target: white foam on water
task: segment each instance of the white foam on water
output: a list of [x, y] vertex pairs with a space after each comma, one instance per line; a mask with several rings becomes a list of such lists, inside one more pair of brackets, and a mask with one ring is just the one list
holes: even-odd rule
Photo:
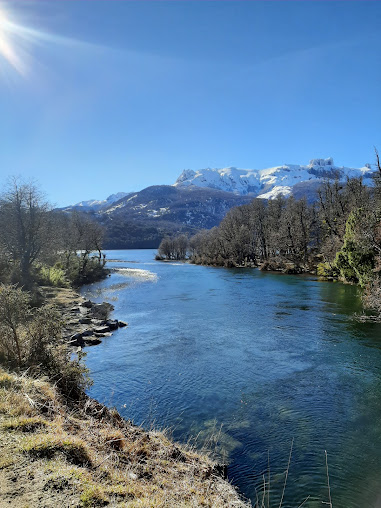
[[157, 282], [158, 278], [158, 275], [148, 270], [128, 268], [114, 268], [112, 272], [117, 273], [138, 280], [142, 281], [146, 281]]

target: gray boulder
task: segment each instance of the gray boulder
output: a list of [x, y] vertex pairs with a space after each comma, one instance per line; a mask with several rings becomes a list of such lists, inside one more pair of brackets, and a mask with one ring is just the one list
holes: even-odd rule
[[103, 334], [109, 332], [110, 332], [110, 327], [108, 326], [102, 326], [97, 328], [93, 331], [97, 334]]
[[84, 341], [84, 345], [87, 346], [94, 346], [100, 344], [102, 342], [99, 338], [95, 337], [91, 337], [93, 338], [88, 338]]
[[114, 310], [114, 306], [109, 303], [105, 302], [98, 304], [94, 304], [91, 309], [91, 313], [94, 318], [101, 319], [107, 319], [111, 311]]
[[118, 329], [119, 325], [119, 324], [118, 320], [107, 320], [105, 324], [111, 329], [109, 330], [114, 330]]

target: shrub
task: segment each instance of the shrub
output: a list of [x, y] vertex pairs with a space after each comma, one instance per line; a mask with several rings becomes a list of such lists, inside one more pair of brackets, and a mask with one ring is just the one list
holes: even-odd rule
[[109, 274], [109, 270], [105, 268], [105, 260], [95, 256], [91, 257], [89, 255], [79, 254], [80, 255], [71, 256], [66, 262], [66, 274], [70, 282], [75, 286], [79, 286], [83, 284], [87, 284], [104, 278]]
[[13, 285], [8, 285], [0, 284], [0, 332], [2, 339], [0, 346], [0, 356], [12, 365], [22, 366], [24, 354], [25, 339], [22, 333], [22, 326], [29, 314], [29, 304], [30, 298], [29, 294], [25, 292]]
[[60, 343], [62, 330], [62, 320], [60, 315], [57, 310], [49, 306], [44, 306], [35, 311], [34, 319], [30, 322], [27, 329], [29, 346], [26, 364], [31, 371], [37, 375], [45, 375], [56, 384], [60, 391], [67, 396], [77, 400], [83, 395], [85, 389], [91, 385], [91, 381], [88, 375], [88, 370], [85, 366], [82, 361], [86, 354], [82, 352], [78, 353], [76, 358], [70, 359], [71, 352], [66, 344]]
[[81, 496], [80, 501], [81, 499], [81, 506], [84, 508], [92, 508], [102, 506], [109, 504], [109, 500], [100, 486], [96, 486], [92, 485], [94, 486], [89, 486]]
[[54, 376], [51, 379], [55, 381], [58, 388], [65, 396], [70, 397], [75, 400], [78, 400], [85, 396], [85, 390], [92, 385], [93, 382], [89, 376], [89, 369], [86, 368], [82, 360], [87, 354], [79, 350], [75, 359], [69, 359], [70, 352], [69, 352], [67, 347], [63, 346], [60, 349], [61, 353], [59, 357], [60, 361], [57, 364], [57, 369]]
[[364, 287], [372, 280], [373, 274], [373, 270], [375, 266], [375, 254], [373, 246], [369, 243], [368, 236], [364, 230], [365, 226], [364, 222], [364, 210], [359, 209], [352, 212], [349, 216], [347, 221], [344, 239], [344, 243], [340, 251], [336, 255], [335, 263], [339, 271], [341, 276], [345, 281], [357, 283]]
[[28, 369], [33, 374], [38, 376], [45, 375], [56, 384], [62, 393], [77, 400], [84, 395], [84, 391], [91, 383], [87, 370], [83, 363], [84, 353], [78, 353], [77, 359], [70, 359], [70, 352], [66, 344], [61, 344], [62, 328], [63, 323], [59, 312], [46, 304], [38, 309], [30, 310], [28, 304], [30, 299], [29, 294], [14, 286], [8, 286], [0, 285], [0, 331], [3, 339], [0, 343], [0, 361], [10, 366], [15, 366], [21, 369]]
[[38, 270], [38, 279], [40, 284], [49, 286], [60, 287], [68, 287], [69, 283], [67, 279], [66, 274], [62, 267], [57, 263], [52, 267], [50, 267], [45, 265], [41, 265]]
[[0, 388], [11, 389], [9, 388], [18, 389], [19, 387], [19, 382], [16, 377], [15, 377], [11, 375], [6, 372], [2, 372], [0, 375]]
[[330, 278], [337, 278], [339, 274], [339, 272], [337, 268], [333, 265], [327, 262], [322, 262], [317, 264], [317, 274], [319, 277]]

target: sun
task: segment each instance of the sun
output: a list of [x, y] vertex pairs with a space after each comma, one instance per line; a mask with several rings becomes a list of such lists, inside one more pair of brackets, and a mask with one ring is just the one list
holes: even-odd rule
[[[36, 70], [44, 67], [40, 60], [41, 53], [45, 48], [60, 47], [70, 49], [71, 52], [75, 49], [86, 51], [97, 50], [102, 46], [95, 45], [84, 41], [43, 30], [35, 27], [28, 22], [25, 24], [17, 17], [26, 19], [26, 12], [17, 11], [11, 3], [0, 0], [0, 81], [3, 77], [4, 79], [13, 78], [13, 74], [17, 73], [24, 78], [30, 78], [37, 75]], [[33, 19], [36, 20], [35, 14]]]
[[11, 20], [10, 16], [3, 6], [0, 6], [0, 65], [2, 60], [6, 62], [20, 74], [25, 76], [28, 70], [26, 61], [23, 55], [22, 45], [20, 45], [21, 32], [21, 28]]

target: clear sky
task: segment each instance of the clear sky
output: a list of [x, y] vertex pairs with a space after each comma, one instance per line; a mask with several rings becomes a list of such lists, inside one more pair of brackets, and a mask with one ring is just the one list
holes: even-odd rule
[[36, 178], [51, 201], [60, 206], [92, 198], [102, 199], [115, 192], [139, 190], [153, 184], [172, 184], [183, 169], [232, 166], [257, 169], [288, 163], [305, 164], [312, 158], [332, 156], [336, 164], [355, 167], [374, 162], [374, 145], [381, 149], [381, 1], [122, 1], [0, 0], [0, 186], [10, 174]]

